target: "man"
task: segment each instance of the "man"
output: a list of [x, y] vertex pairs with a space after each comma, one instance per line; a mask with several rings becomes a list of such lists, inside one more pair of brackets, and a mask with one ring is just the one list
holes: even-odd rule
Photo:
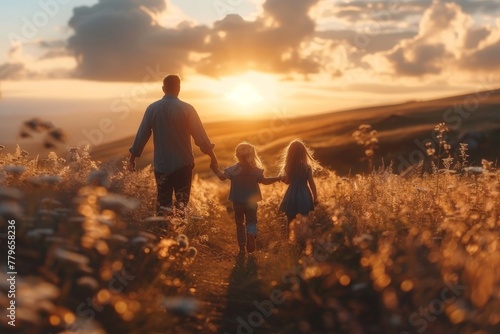
[[157, 188], [157, 210], [161, 207], [172, 208], [173, 194], [175, 194], [176, 201], [175, 206], [182, 211], [189, 201], [192, 177], [192, 171], [194, 167], [194, 157], [192, 152], [191, 137], [193, 137], [195, 143], [201, 150], [211, 158], [211, 166], [218, 166], [217, 159], [213, 151], [214, 145], [210, 142], [199, 117], [193, 106], [180, 100], [178, 96], [180, 91], [180, 77], [176, 75], [169, 75], [164, 78], [162, 90], [165, 94], [162, 99], [151, 104], [146, 110], [133, 144], [130, 149], [129, 170], [135, 171], [135, 158], [141, 156], [142, 152], [152, 133], [154, 148], [154, 169]]

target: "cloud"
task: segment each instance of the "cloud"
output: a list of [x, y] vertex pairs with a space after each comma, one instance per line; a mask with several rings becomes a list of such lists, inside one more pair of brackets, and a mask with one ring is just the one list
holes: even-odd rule
[[452, 0], [452, 2], [459, 4], [466, 13], [473, 14], [492, 14], [500, 12], [500, 0], [477, 0], [473, 1], [469, 0]]
[[68, 48], [76, 57], [78, 64], [75, 75], [80, 78], [107, 81], [141, 81], [148, 75], [147, 68], [159, 68], [163, 71], [174, 73], [181, 72], [184, 66], [189, 65], [189, 55], [191, 51], [201, 51], [208, 28], [204, 26], [193, 27], [189, 26], [183, 26], [176, 29], [169, 29], [159, 26], [154, 17], [165, 9], [165, 0], [100, 0], [95, 6], [75, 8], [73, 16], [69, 22], [69, 26], [74, 30], [74, 35], [68, 39]]
[[320, 0], [267, 0], [263, 5], [264, 13], [253, 21], [247, 21], [234, 14], [214, 23], [213, 28], [188, 24], [181, 24], [174, 28], [162, 27], [156, 20], [156, 16], [165, 10], [165, 2], [150, 0], [100, 0], [95, 6], [76, 8], [69, 24], [75, 34], [68, 39], [68, 49], [73, 52], [78, 62], [75, 75], [80, 78], [111, 81], [141, 81], [147, 74], [146, 67], [159, 67], [166, 73], [178, 73], [189, 67], [207, 75], [216, 76], [239, 73], [249, 70], [286, 74], [290, 72], [305, 73], [313, 73], [319, 70], [319, 64], [300, 52], [300, 48], [303, 41], [314, 34], [315, 26], [314, 22], [308, 15], [308, 11]]
[[465, 68], [471, 70], [471, 71], [478, 70], [489, 72], [496, 70], [500, 70], [500, 62], [499, 58], [500, 52], [500, 39], [497, 42], [486, 46], [482, 48], [477, 50], [473, 53], [461, 59], [461, 65]]
[[[349, 76], [355, 80], [365, 76], [394, 77], [399, 76], [420, 78], [427, 75], [438, 76], [454, 70], [460, 71], [493, 68], [499, 68], [495, 55], [498, 50], [500, 34], [482, 20], [488, 18], [492, 20], [500, 9], [500, 0], [455, 1], [435, 0], [377, 1], [338, 1], [320, 0], [254, 0], [261, 8], [250, 20], [231, 13], [210, 26], [197, 24], [178, 9], [170, 8], [167, 0], [98, 0], [95, 5], [76, 7], [68, 24], [74, 33], [66, 40], [37, 41], [34, 45], [39, 48], [37, 57], [22, 56], [22, 45], [16, 45], [9, 55], [9, 62], [1, 65], [0, 78], [16, 79], [30, 77], [74, 77], [88, 80], [141, 82], [147, 79], [158, 80], [167, 73], [195, 73], [216, 77], [255, 71], [278, 74], [286, 78], [302, 78], [311, 74], [327, 75], [330, 79]], [[179, 17], [168, 17], [169, 13], [178, 13]]]
[[318, 73], [321, 64], [310, 54], [304, 54], [300, 47], [303, 42], [314, 37], [315, 23], [308, 15], [309, 11], [319, 0], [267, 0], [263, 6], [264, 11], [262, 16], [253, 21], [247, 21], [235, 14], [226, 16], [223, 20], [215, 22], [214, 26], [209, 35], [209, 41], [206, 47], [208, 55], [201, 60], [197, 68], [201, 73], [216, 76], [251, 70], [283, 74], [292, 73]]
[[416, 1], [407, 1], [403, 2], [399, 1], [354, 1], [339, 3], [336, 5], [335, 9], [330, 12], [330, 15], [354, 23], [370, 21], [381, 21], [385, 22], [394, 21], [401, 22], [413, 16], [421, 16], [423, 10], [424, 10], [432, 4], [432, 0], [420, 0]]
[[18, 79], [24, 76], [25, 71], [25, 67], [24, 64], [20, 63], [5, 63], [1, 65], [0, 66], [0, 80], [9, 80]]
[[411, 52], [411, 58], [403, 48], [399, 48], [392, 53], [388, 55], [388, 59], [393, 65], [395, 70], [398, 75], [419, 76], [426, 74], [437, 74], [441, 73], [444, 63], [444, 58], [452, 56], [446, 50], [445, 44], [421, 44], [423, 45], [414, 46]]
[[382, 32], [375, 34], [369, 34], [353, 30], [330, 30], [326, 31], [320, 31], [316, 33], [317, 36], [324, 39], [328, 39], [339, 42], [345, 42], [354, 47], [360, 50], [364, 50], [365, 53], [374, 53], [391, 49], [403, 40], [413, 38], [418, 33], [411, 31]]
[[[334, 10], [330, 11], [330, 15], [352, 22], [375, 20], [394, 21], [399, 22], [407, 19], [413, 16], [421, 16], [422, 12], [430, 8], [433, 4], [434, 0], [417, 0], [399, 1], [396, 0], [392, 1], [345, 1], [342, 3], [337, 3]], [[492, 14], [500, 12], [500, 0], [447, 0], [442, 2], [458, 4], [466, 14]]]
[[419, 33], [413, 38], [403, 40], [391, 50], [379, 56], [384, 57], [391, 67], [389, 71], [396, 75], [411, 76], [419, 77], [426, 75], [438, 75], [446, 71], [448, 67], [453, 65], [461, 56], [465, 47], [467, 34], [472, 25], [472, 20], [457, 4], [434, 1], [432, 6], [424, 13], [420, 25]]
[[481, 28], [474, 28], [470, 29], [467, 33], [467, 36], [465, 42], [465, 48], [468, 49], [473, 49], [479, 46], [479, 44], [491, 34], [491, 32], [488, 28], [484, 27], [479, 27]]

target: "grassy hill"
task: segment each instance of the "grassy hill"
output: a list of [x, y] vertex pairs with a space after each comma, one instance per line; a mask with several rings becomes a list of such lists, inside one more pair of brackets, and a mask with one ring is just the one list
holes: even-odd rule
[[[500, 154], [500, 148], [497, 144], [500, 140], [500, 89], [428, 101], [411, 101], [406, 103], [335, 112], [298, 118], [289, 118], [286, 113], [273, 116], [266, 120], [245, 120], [210, 123], [205, 126], [210, 138], [216, 145], [216, 152], [223, 165], [231, 163], [234, 148], [239, 141], [247, 140], [257, 145], [269, 172], [276, 172], [276, 157], [289, 141], [297, 137], [302, 139], [316, 151], [315, 155], [323, 165], [332, 168], [340, 174], [356, 173], [366, 171], [366, 163], [360, 161], [364, 151], [351, 136], [360, 124], [371, 124], [378, 132], [379, 146], [375, 158], [375, 166], [388, 165], [393, 161], [395, 172], [403, 170], [416, 160], [422, 153], [425, 141], [432, 140], [432, 132], [436, 124], [445, 122], [450, 130], [448, 141], [452, 146], [452, 152], [457, 152], [460, 142], [469, 143], [470, 162], [477, 163], [483, 158], [495, 161]], [[125, 154], [133, 141], [133, 137], [128, 137], [96, 147], [91, 156], [102, 161]], [[152, 162], [152, 144], [150, 140], [139, 163], [141, 167]], [[197, 163], [197, 171], [202, 173], [207, 170], [207, 158], [196, 149]]]

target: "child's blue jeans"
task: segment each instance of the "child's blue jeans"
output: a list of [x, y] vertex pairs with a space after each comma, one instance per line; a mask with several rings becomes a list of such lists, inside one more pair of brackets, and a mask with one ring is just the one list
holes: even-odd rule
[[[237, 230], [237, 237], [239, 246], [243, 246], [246, 245], [246, 234], [253, 234], [256, 238], [257, 234], [257, 213], [258, 203], [249, 203], [241, 204], [233, 203], [233, 207], [235, 215], [235, 219]], [[246, 226], [246, 232], [245, 229], [245, 224]]]

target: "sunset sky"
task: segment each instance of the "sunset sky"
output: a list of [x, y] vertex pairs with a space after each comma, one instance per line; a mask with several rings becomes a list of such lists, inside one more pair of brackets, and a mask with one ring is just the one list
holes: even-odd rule
[[364, 106], [434, 98], [496, 87], [500, 81], [500, 0], [448, 1], [414, 0], [386, 1], [310, 0], [6, 0], [0, 4], [0, 22], [2, 34], [0, 41], [0, 114], [31, 112], [47, 113], [56, 111], [117, 112], [126, 108], [141, 112], [153, 100], [160, 97], [161, 77], [169, 73], [179, 73], [183, 79], [181, 98], [193, 104], [205, 120], [221, 119], [229, 116], [270, 115], [276, 110], [286, 110], [292, 115], [310, 114]]

